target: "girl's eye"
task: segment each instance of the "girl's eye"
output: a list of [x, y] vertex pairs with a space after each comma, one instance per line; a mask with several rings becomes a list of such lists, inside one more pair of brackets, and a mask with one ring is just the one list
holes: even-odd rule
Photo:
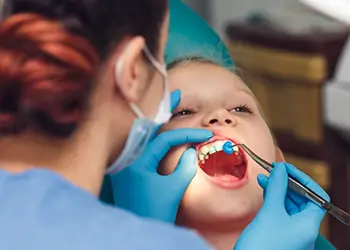
[[247, 106], [249, 105], [240, 105], [240, 106], [233, 108], [231, 111], [242, 113], [247, 113], [251, 114], [253, 113], [251, 108], [249, 107]]
[[180, 117], [190, 115], [195, 114], [195, 112], [193, 110], [185, 108], [186, 109], [183, 109], [173, 114], [174, 115], [170, 118]]

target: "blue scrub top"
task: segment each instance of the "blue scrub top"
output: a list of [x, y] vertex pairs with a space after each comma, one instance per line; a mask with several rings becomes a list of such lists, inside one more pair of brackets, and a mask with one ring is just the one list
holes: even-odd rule
[[171, 250], [188, 249], [212, 249], [194, 233], [171, 225], [140, 218], [123, 210], [118, 209], [102, 203], [95, 197], [86, 191], [75, 186], [54, 172], [41, 169], [37, 169], [18, 174], [13, 174], [0, 170], [0, 250], [24, 250], [28, 249], [39, 250], [80, 250], [137, 249], [148, 250], [167, 249]]

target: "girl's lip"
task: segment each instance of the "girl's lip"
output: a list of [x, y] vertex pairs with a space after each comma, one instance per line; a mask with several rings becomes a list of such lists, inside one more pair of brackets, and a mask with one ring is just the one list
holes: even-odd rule
[[214, 135], [211, 139], [202, 143], [196, 145], [195, 147], [196, 151], [197, 151], [202, 147], [212, 142], [220, 140], [228, 140], [234, 143], [235, 144], [237, 143], [235, 142], [231, 139], [231, 138], [219, 135]]
[[216, 185], [221, 188], [226, 189], [238, 189], [242, 187], [247, 183], [248, 179], [248, 168], [243, 179], [236, 181], [225, 180], [219, 177], [213, 177], [208, 175], [202, 170], [208, 180]]

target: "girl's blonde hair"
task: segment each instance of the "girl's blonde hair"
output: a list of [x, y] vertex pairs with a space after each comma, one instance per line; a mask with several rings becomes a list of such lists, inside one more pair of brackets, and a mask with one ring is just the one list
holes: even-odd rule
[[[221, 61], [219, 60], [218, 60], [206, 58], [202, 56], [187, 56], [189, 57], [185, 57], [179, 58], [171, 62], [167, 65], [167, 70], [170, 70], [175, 68], [179, 66], [183, 66], [187, 65], [191, 63], [206, 63], [214, 65], [225, 68], [226, 69], [234, 74], [238, 76], [242, 79], [249, 89], [250, 89], [250, 84], [245, 83], [245, 79], [248, 79], [247, 73], [243, 70], [236, 67], [235, 68], [231, 67], [222, 66], [219, 62]], [[259, 102], [253, 92], [251, 91], [255, 99], [260, 113], [263, 118], [267, 124], [269, 126], [268, 121]], [[277, 142], [275, 137], [270, 128], [270, 132], [276, 146], [277, 146]]]

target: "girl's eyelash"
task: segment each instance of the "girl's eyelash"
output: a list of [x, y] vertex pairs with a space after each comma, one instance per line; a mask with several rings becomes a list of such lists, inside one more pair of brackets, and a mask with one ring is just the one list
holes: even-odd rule
[[251, 114], [253, 113], [252, 109], [247, 105], [246, 104], [242, 105], [239, 105], [239, 106], [232, 109], [231, 111], [233, 111], [243, 113], [247, 113]]
[[195, 114], [195, 111], [189, 108], [184, 108], [179, 111], [173, 114], [171, 118], [177, 117], [181, 117], [183, 116]]
[[[195, 114], [197, 112], [190, 108], [184, 108], [180, 110], [173, 114], [171, 118], [180, 117], [191, 115]], [[244, 105], [240, 105], [230, 110], [231, 111], [237, 112], [240, 113], [247, 113], [252, 114], [253, 112], [251, 108], [247, 105], [246, 104]]]

